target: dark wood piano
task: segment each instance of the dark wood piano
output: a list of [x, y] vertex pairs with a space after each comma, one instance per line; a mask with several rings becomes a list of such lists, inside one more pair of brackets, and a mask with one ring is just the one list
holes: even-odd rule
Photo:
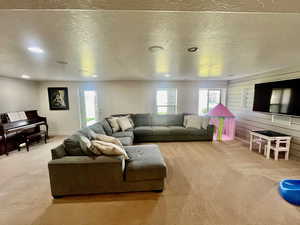
[[17, 148], [17, 143], [16, 139], [18, 136], [18, 134], [23, 133], [32, 134], [40, 132], [40, 126], [45, 126], [46, 130], [46, 137], [48, 137], [48, 129], [47, 118], [45, 117], [40, 117], [38, 114], [37, 110], [31, 110], [29, 111], [25, 111], [26, 116], [27, 118], [26, 120], [22, 120], [11, 122], [7, 113], [4, 113], [0, 114], [0, 155], [6, 153], [4, 154], [8, 155], [9, 151], [14, 150]]

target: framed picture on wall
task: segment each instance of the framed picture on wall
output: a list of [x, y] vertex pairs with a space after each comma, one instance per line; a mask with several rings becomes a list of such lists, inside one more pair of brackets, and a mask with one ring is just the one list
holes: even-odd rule
[[66, 87], [49, 87], [48, 90], [49, 106], [50, 110], [69, 110], [69, 103], [68, 92], [68, 88]]

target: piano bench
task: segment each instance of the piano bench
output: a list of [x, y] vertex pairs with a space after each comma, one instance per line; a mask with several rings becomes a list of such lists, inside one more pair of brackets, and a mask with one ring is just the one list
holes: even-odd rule
[[47, 142], [47, 132], [42, 130], [40, 132], [32, 134], [25, 136], [25, 142], [27, 151], [29, 151], [29, 146], [32, 141], [33, 140], [37, 138], [38, 137], [44, 138], [45, 145]]
[[21, 150], [20, 146], [23, 144], [25, 144], [27, 152], [28, 150], [29, 152], [29, 147], [26, 139], [26, 135], [22, 133], [21, 134], [17, 134], [16, 142], [17, 144], [17, 148], [19, 152]]
[[42, 131], [32, 134], [26, 136], [26, 142], [30, 143], [30, 141], [31, 141], [38, 137], [43, 137], [44, 139], [45, 145], [47, 142], [47, 135], [46, 131], [40, 130]]

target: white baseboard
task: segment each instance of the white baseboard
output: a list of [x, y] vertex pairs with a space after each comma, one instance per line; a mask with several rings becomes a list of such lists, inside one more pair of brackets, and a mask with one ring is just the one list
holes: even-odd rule
[[49, 129], [49, 135], [52, 136], [69, 136], [71, 135], [76, 131], [72, 130], [59, 130]]
[[246, 140], [239, 137], [235, 137], [235, 139], [244, 143], [249, 144], [249, 140]]

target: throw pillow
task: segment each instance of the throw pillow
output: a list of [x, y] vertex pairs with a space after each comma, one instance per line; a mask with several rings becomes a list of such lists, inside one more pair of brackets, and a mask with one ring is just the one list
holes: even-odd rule
[[91, 150], [92, 145], [90, 140], [86, 137], [84, 136], [80, 136], [80, 141], [79, 141], [81, 149], [86, 155], [91, 155], [92, 149]]
[[81, 150], [80, 141], [80, 136], [82, 135], [77, 133], [65, 139], [63, 144], [64, 144], [65, 149], [68, 156], [82, 156], [86, 154]]
[[94, 140], [93, 139], [92, 144], [97, 150], [97, 151], [93, 148], [90, 149], [96, 154], [98, 154], [95, 152], [100, 152], [105, 155], [123, 155], [125, 159], [129, 159], [129, 158], [126, 152], [123, 148], [123, 147], [110, 143], [102, 141]]
[[119, 139], [118, 139], [114, 137], [100, 134], [96, 134], [94, 137], [95, 140], [107, 142], [115, 144], [119, 146], [122, 146], [122, 144]]
[[120, 127], [118, 122], [118, 118], [114, 117], [110, 117], [112, 118], [108, 118], [108, 122], [109, 122], [112, 128], [113, 132], [116, 132], [120, 130]]
[[131, 124], [132, 128], [136, 127], [135, 126], [135, 125], [132, 118], [131, 119], [131, 115], [127, 115], [126, 118], [127, 116]]
[[183, 126], [186, 127], [187, 119], [192, 115], [185, 115], [184, 118], [183, 122]]
[[191, 116], [187, 116], [186, 121], [185, 127], [188, 128], [194, 128], [201, 129], [202, 124], [202, 120], [199, 116], [195, 115], [189, 115]]
[[207, 128], [209, 124], [209, 118], [207, 117], [202, 117], [202, 126], [200, 126], [204, 129], [208, 129]]
[[118, 120], [117, 120], [120, 127], [122, 131], [125, 131], [131, 128], [133, 128], [133, 127], [128, 116], [124, 117], [119, 117]]
[[107, 119], [105, 119], [101, 122], [103, 126], [103, 130], [104, 129], [106, 135], [110, 135], [110, 137], [113, 133], [113, 131]]

